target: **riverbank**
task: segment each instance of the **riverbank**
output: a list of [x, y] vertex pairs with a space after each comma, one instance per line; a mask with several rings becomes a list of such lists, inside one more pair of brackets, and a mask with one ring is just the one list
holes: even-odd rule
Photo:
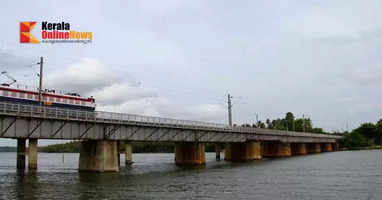
[[373, 146], [363, 147], [355, 147], [345, 148], [341, 148], [340, 151], [344, 151], [359, 150], [375, 150], [382, 149], [382, 145], [371, 145]]

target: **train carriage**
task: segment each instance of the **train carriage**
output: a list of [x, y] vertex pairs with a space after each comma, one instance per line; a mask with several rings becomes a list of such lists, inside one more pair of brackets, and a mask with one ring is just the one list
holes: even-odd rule
[[[43, 90], [42, 93], [42, 101], [44, 106], [61, 108], [66, 109], [71, 109], [85, 111], [95, 111], [96, 104], [95, 103], [95, 99], [92, 97], [82, 97], [75, 93], [66, 93], [62, 94], [58, 93], [54, 90]], [[26, 87], [22, 89], [19, 87], [15, 87], [0, 85], [0, 102], [5, 102], [22, 104], [33, 105], [40, 105], [39, 98], [39, 91], [28, 90]]]

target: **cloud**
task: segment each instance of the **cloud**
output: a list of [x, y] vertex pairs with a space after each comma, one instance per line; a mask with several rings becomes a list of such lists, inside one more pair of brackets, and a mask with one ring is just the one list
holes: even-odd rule
[[3, 69], [21, 70], [32, 65], [36, 65], [37, 62], [36, 59], [31, 59], [26, 57], [20, 56], [12, 52], [11, 50], [4, 47], [5, 48], [0, 48], [0, 68]]
[[197, 105], [193, 105], [186, 109], [186, 113], [185, 114], [190, 118], [195, 120], [208, 121], [222, 121], [224, 120], [227, 113], [226, 108], [225, 109], [222, 105], [216, 104], [199, 104]]
[[[72, 21], [73, 26], [91, 31], [95, 34], [94, 43], [86, 46], [68, 45], [52, 45], [26, 46], [17, 44], [17, 26], [20, 16], [12, 10], [20, 9], [17, 3], [8, 3], [3, 13], [5, 17], [4, 24], [3, 39], [12, 46], [19, 55], [37, 58], [42, 55], [47, 58], [46, 83], [48, 87], [71, 89], [86, 95], [95, 95], [99, 108], [111, 111], [201, 120], [224, 120], [226, 116], [225, 99], [218, 102], [211, 99], [224, 98], [228, 92], [235, 96], [241, 96], [248, 103], [244, 105], [234, 99], [234, 123], [242, 123], [253, 119], [254, 113], [269, 118], [281, 117], [290, 110], [300, 117], [304, 114], [311, 117], [315, 125], [325, 128], [340, 127], [344, 120], [348, 119], [354, 122], [363, 121], [375, 121], [380, 118], [378, 110], [365, 112], [366, 106], [356, 106], [364, 104], [377, 105], [382, 96], [377, 90], [381, 85], [380, 55], [382, 43], [382, 26], [380, 22], [382, 4], [380, 0], [358, 1], [338, 0], [293, 2], [275, 1], [226, 2], [222, 4], [211, 1], [181, 1], [167, 0], [155, 2], [92, 3], [86, 18], [81, 18], [82, 5], [74, 9], [59, 9], [53, 4], [35, 2], [36, 8], [24, 11], [39, 13], [46, 10], [53, 11], [48, 15], [35, 15], [37, 20], [57, 20], [57, 16], [66, 21]], [[10, 71], [24, 65], [20, 56], [13, 57], [3, 50], [0, 62], [14, 63], [8, 67]], [[62, 64], [83, 57], [92, 57], [66, 66]], [[39, 62], [26, 59], [25, 65]], [[96, 20], [99, 26], [94, 26], [88, 19]], [[141, 86], [138, 82], [146, 83]]]
[[366, 68], [358, 68], [355, 70], [349, 73], [349, 75], [346, 79], [350, 82], [356, 83], [361, 86], [381, 86], [382, 84], [382, 68], [370, 68], [364, 67]]
[[217, 104], [184, 104], [181, 102], [176, 102], [168, 97], [161, 95], [159, 91], [155, 89], [143, 87], [131, 75], [123, 74], [123, 76], [116, 71], [111, 70], [100, 61], [96, 59], [84, 58], [78, 62], [70, 65], [67, 67], [56, 71], [49, 75], [47, 82], [47, 87], [58, 90], [63, 89], [70, 91], [80, 92], [84, 96], [93, 96], [96, 100], [97, 106], [96, 110], [154, 116], [204, 121], [221, 121], [224, 116], [224, 108]]
[[136, 100], [149, 98], [153, 98], [157, 97], [157, 95], [155, 91], [151, 89], [139, 87], [140, 86], [132, 86], [128, 81], [124, 81], [126, 82], [123, 82], [100, 88], [98, 88], [94, 91], [88, 93], [93, 96], [97, 97], [97, 101], [102, 103], [104, 105], [119, 105], [128, 102]]
[[68, 91], [75, 90], [75, 92], [84, 93], [88, 93], [92, 91], [101, 89], [108, 86], [119, 83], [123, 80], [122, 76], [111, 71], [102, 63], [95, 59], [88, 58], [84, 58], [78, 62], [70, 65], [62, 70], [58, 70], [51, 74], [46, 78], [45, 84], [47, 88], [59, 88]]

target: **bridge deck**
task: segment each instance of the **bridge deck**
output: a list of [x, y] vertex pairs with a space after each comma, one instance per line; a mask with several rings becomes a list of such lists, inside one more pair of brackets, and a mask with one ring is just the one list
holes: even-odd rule
[[230, 127], [224, 124], [185, 120], [146, 116], [98, 111], [92, 112], [53, 108], [18, 104], [0, 103], [0, 137], [13, 138], [33, 138], [56, 139], [102, 139], [121, 140], [144, 141], [190, 141], [213, 142], [242, 142], [248, 140], [269, 140], [292, 141], [296, 142], [300, 141], [305, 142], [334, 141], [341, 138], [341, 136], [275, 130], [246, 127]]

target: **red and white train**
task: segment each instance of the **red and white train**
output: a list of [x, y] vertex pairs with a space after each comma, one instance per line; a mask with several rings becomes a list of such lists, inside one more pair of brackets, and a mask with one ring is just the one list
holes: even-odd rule
[[[75, 93], [70, 93], [60, 94], [53, 90], [46, 90], [42, 92], [42, 100], [44, 106], [49, 106], [61, 108], [66, 109], [71, 109], [87, 111], [95, 111], [96, 104], [95, 103], [95, 99], [92, 97], [85, 98]], [[2, 84], [0, 87], [0, 102], [18, 103], [22, 104], [35, 105], [39, 105], [39, 93], [40, 92], [26, 89], [21, 89], [18, 87], [9, 86]]]

